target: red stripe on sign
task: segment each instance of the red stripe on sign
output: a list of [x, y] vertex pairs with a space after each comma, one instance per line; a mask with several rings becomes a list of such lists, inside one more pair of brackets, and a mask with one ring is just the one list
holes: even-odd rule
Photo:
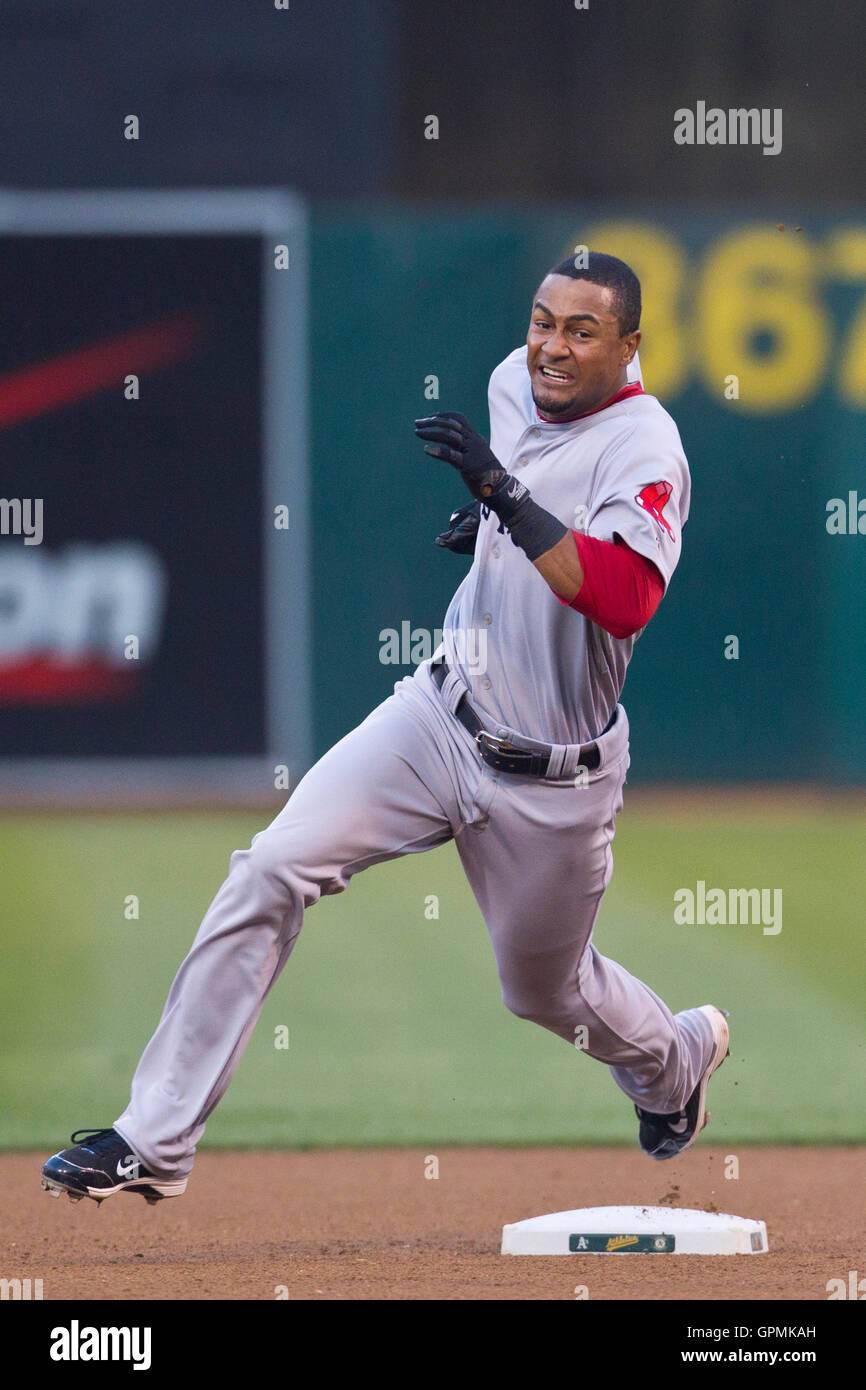
[[36, 657], [20, 661], [0, 662], [0, 705], [51, 705], [76, 704], [124, 699], [133, 694], [137, 685], [136, 672], [108, 665], [99, 658], [70, 662], [51, 657]]
[[0, 428], [7, 427], [96, 394], [120, 383], [129, 373], [138, 375], [175, 362], [189, 355], [200, 337], [200, 324], [192, 316], [174, 316], [140, 329], [117, 335], [87, 347], [71, 351], [49, 361], [10, 373], [0, 379]]

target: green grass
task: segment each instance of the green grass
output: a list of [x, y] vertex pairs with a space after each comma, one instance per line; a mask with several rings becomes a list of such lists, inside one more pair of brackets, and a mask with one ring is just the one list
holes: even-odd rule
[[[504, 1010], [486, 932], [452, 846], [375, 868], [356, 878], [345, 895], [325, 899], [310, 913], [299, 944], [269, 999], [232, 1087], [208, 1125], [209, 1145], [509, 1143], [634, 1143], [632, 1110], [602, 1066]], [[624, 811], [615, 843], [616, 865], [596, 933], [596, 945], [651, 985], [674, 1010], [710, 1001], [731, 1009], [732, 1056], [711, 1086], [716, 1142], [854, 1142], [864, 1140], [864, 965], [861, 869], [864, 822], [855, 812], [774, 819], [752, 812], [735, 815], [721, 802], [717, 813]], [[265, 820], [250, 814], [118, 816], [0, 817], [0, 941], [0, 1147], [57, 1147], [75, 1127], [110, 1123], [126, 1103], [129, 1077], [160, 1013], [168, 987], [236, 846], [246, 845]], [[766, 937], [759, 926], [677, 926], [673, 920], [673, 893], [703, 877], [708, 885], [783, 888], [783, 932]], [[124, 899], [134, 892], [140, 899], [139, 921], [124, 918]], [[425, 898], [439, 895], [439, 920], [425, 919]], [[273, 1046], [278, 1025], [289, 1026], [289, 1050]]]

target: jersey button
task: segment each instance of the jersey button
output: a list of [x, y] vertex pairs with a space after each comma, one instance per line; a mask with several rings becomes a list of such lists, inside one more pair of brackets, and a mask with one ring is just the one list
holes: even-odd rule
[[531, 435], [537, 439], [541, 434], [541, 430], [537, 427], [533, 427], [531, 431]]
[[491, 683], [490, 678], [484, 677], [481, 682], [483, 688], [489, 690], [491, 687]]
[[496, 544], [492, 549], [491, 553], [493, 557], [499, 557], [500, 553], [500, 547]]
[[482, 620], [485, 626], [489, 626], [492, 622], [492, 615], [489, 613], [485, 613]]

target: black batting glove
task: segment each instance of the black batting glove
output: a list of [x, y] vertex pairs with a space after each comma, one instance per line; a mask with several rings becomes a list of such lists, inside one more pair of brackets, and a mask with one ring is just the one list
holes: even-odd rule
[[414, 421], [415, 433], [419, 438], [426, 441], [425, 452], [429, 455], [447, 462], [459, 471], [467, 487], [475, 498], [486, 503], [496, 483], [505, 475], [505, 471], [483, 437], [476, 432], [463, 414], [442, 413]]
[[435, 538], [435, 544], [459, 554], [474, 554], [475, 545], [479, 526], [481, 503], [477, 500], [473, 500], [452, 512], [449, 522], [449, 527]]
[[443, 413], [414, 421], [416, 436], [427, 441], [425, 452], [448, 463], [459, 471], [472, 495], [495, 514], [509, 531], [513, 543], [523, 549], [532, 562], [553, 547], [569, 532], [558, 519], [535, 503], [526, 487], [503, 468], [485, 440], [472, 427], [464, 415]]

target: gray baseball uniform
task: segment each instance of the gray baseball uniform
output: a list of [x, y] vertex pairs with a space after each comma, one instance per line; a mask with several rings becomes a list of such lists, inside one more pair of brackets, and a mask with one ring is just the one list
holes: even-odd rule
[[[151, 1170], [168, 1178], [188, 1175], [208, 1116], [230, 1083], [267, 995], [289, 957], [307, 908], [373, 864], [453, 840], [489, 931], [506, 1007], [573, 1043], [586, 1032], [585, 1052], [606, 1064], [623, 1093], [649, 1112], [670, 1113], [683, 1107], [714, 1051], [710, 1023], [696, 1008], [674, 1016], [652, 990], [596, 950], [591, 934], [612, 869], [611, 843], [629, 761], [627, 717], [618, 701], [634, 639], [615, 639], [556, 598], [535, 568], [489, 514], [481, 523], [473, 563], [447, 611], [443, 643], [451, 668], [440, 691], [426, 661], [307, 773], [272, 824], [231, 857], [230, 868], [174, 981], [160, 1022], [135, 1071], [129, 1105], [114, 1126]], [[544, 423], [534, 409], [523, 347], [497, 367], [490, 384], [491, 445], [502, 465], [528, 485], [535, 500], [565, 523], [605, 540], [617, 535], [657, 565], [666, 583], [676, 566], [689, 503], [689, 472], [675, 425], [654, 397], [638, 395], [566, 425]], [[453, 711], [465, 692], [488, 729], [530, 748], [535, 741], [554, 744], [545, 779], [492, 770]], [[597, 740], [599, 765], [578, 774], [580, 744]]]

